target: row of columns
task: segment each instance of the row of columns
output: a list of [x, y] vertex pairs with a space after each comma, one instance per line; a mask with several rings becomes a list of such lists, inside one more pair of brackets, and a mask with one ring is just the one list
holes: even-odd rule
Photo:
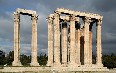
[[[19, 54], [20, 50], [20, 13], [14, 13], [14, 60], [12, 64], [14, 66], [22, 66], [20, 60], [20, 52]], [[31, 61], [30, 65], [33, 66], [39, 66], [39, 64], [37, 60], [37, 22], [38, 16], [37, 15], [33, 15], [33, 13], [31, 17], [32, 23], [32, 34], [31, 47], [31, 52], [32, 50], [31, 55]]]
[[[63, 25], [61, 30], [62, 30], [60, 33], [60, 14], [56, 12], [53, 17], [48, 17], [47, 22], [48, 20], [48, 61], [47, 65], [50, 66], [52, 66], [57, 67], [62, 65], [63, 66], [80, 66], [82, 64], [85, 66], [92, 66], [92, 24], [93, 26], [92, 22], [92, 19], [89, 17], [84, 17], [83, 22], [84, 20], [84, 27], [83, 27], [81, 31], [81, 28], [79, 26], [75, 27], [75, 25], [79, 25], [79, 19], [77, 22], [76, 19], [77, 17], [73, 15], [70, 15], [69, 18], [70, 25], [69, 29], [70, 29], [69, 37], [67, 37], [68, 33], [67, 28], [68, 25], [65, 23], [61, 25]], [[101, 20], [96, 20], [97, 34], [96, 33], [97, 37], [97, 46], [96, 44], [97, 55], [96, 60], [97, 58], [96, 65], [99, 66], [104, 66], [102, 65], [102, 61], [101, 57], [102, 57], [101, 51], [102, 53], [101, 42], [101, 28], [102, 20], [100, 19]], [[62, 44], [62, 51], [61, 49], [62, 54], [62, 58], [61, 57], [60, 50], [60, 45]], [[83, 43], [81, 43], [81, 38], [82, 36], [84, 40]], [[62, 36], [61, 40], [62, 38], [61, 44], [60, 43], [60, 35]], [[83, 51], [83, 58], [80, 57], [82, 56], [81, 53], [81, 52], [82, 51]], [[81, 45], [82, 45], [83, 49], [83, 50], [82, 50]], [[81, 59], [83, 59], [83, 64], [82, 62], [81, 64], [82, 60]], [[70, 40], [68, 41], [67, 39], [69, 38]], [[69, 49], [68, 47], [67, 43], [68, 45], [69, 43]], [[61, 62], [60, 58], [61, 59], [62, 59], [62, 62]], [[80, 34], [83, 33], [83, 35]]]

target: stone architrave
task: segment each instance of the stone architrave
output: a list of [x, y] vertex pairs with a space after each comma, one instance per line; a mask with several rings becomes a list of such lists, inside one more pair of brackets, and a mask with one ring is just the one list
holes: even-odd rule
[[57, 67], [61, 66], [60, 59], [60, 30], [59, 17], [59, 13], [55, 12], [57, 13], [54, 13], [54, 66]]
[[18, 14], [14, 12], [14, 60], [12, 64], [14, 66], [22, 66], [20, 61], [20, 57], [19, 53], [20, 49], [20, 34], [19, 36], [20, 32], [19, 34], [20, 30], [20, 23], [19, 25], [20, 21], [20, 14]]
[[47, 66], [53, 66], [53, 21], [52, 17], [49, 16], [47, 19], [48, 25], [48, 57]]
[[89, 17], [85, 17], [84, 20], [84, 65], [89, 65], [89, 27], [91, 20]]
[[67, 23], [64, 21], [62, 24], [62, 62], [63, 66], [66, 66], [67, 64]]
[[70, 61], [69, 66], [73, 66], [72, 67], [76, 66], [75, 57], [75, 50], [76, 52], [75, 48], [76, 50], [75, 41], [75, 17], [76, 16], [72, 15], [70, 17]]
[[30, 65], [33, 66], [39, 66], [39, 64], [37, 60], [37, 22], [38, 16], [36, 15], [32, 15], [32, 19], [31, 17], [32, 21], [32, 35], [31, 48], [32, 51], [31, 54], [32, 52], [31, 57], [31, 61]]
[[97, 66], [103, 67], [102, 60], [102, 52], [101, 39], [101, 28], [102, 20], [100, 19], [98, 20], [96, 26], [97, 24], [96, 28], [97, 27], [96, 31], [97, 35], [96, 33], [97, 37], [97, 55], [96, 62]]

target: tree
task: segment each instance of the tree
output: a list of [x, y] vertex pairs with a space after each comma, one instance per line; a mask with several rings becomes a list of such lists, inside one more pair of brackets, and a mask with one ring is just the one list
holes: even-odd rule
[[10, 51], [8, 55], [7, 53], [6, 60], [7, 65], [12, 65], [12, 63], [14, 59], [14, 51]]
[[47, 58], [48, 58], [46, 54], [43, 55], [42, 52], [39, 57], [38, 55], [38, 61], [40, 65], [46, 65], [47, 63]]
[[4, 65], [6, 63], [5, 60], [5, 52], [0, 50], [0, 65]]

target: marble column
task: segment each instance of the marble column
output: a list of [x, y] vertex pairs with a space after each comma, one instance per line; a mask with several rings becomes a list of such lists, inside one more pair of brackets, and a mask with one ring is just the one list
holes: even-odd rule
[[89, 64], [92, 65], [92, 28], [93, 24], [92, 22], [89, 26]]
[[70, 26], [68, 25], [67, 24], [68, 28], [67, 26], [68, 32], [67, 31], [68, 36], [67, 39], [68, 37], [67, 45], [68, 43], [68, 51], [67, 49], [68, 53], [68, 57], [67, 55], [68, 64], [70, 61]]
[[69, 66], [75, 67], [74, 66], [76, 65], [75, 60], [75, 48], [76, 50], [75, 41], [75, 17], [76, 16], [72, 15], [70, 17], [70, 61]]
[[33, 66], [39, 66], [39, 64], [37, 60], [37, 22], [38, 16], [36, 15], [32, 15], [31, 20], [32, 18], [32, 34], [31, 47], [31, 51], [32, 49], [31, 54], [31, 61], [30, 65]]
[[98, 60], [96, 62], [97, 66], [103, 67], [102, 60], [102, 51], [101, 38], [101, 30], [102, 20], [100, 19], [98, 20], [96, 26], [97, 24], [96, 28], [97, 27], [96, 31], [97, 35], [96, 33], [97, 39], [97, 47], [96, 45], [97, 49], [97, 56], [96, 60]]
[[61, 66], [60, 59], [60, 30], [59, 17], [59, 13], [55, 12], [57, 13], [54, 13], [54, 66], [56, 67]]
[[76, 53], [75, 54], [76, 58], [76, 62], [79, 67], [80, 63], [80, 27], [79, 20], [76, 25], [76, 27], [75, 37], [76, 41]]
[[84, 65], [87, 65], [88, 67], [89, 63], [89, 27], [91, 19], [89, 17], [85, 17], [84, 20]]
[[53, 66], [53, 21], [52, 17], [49, 16], [47, 19], [48, 25], [48, 57], [47, 66]]
[[65, 66], [67, 65], [67, 24], [65, 20], [62, 24], [62, 65]]
[[20, 52], [19, 54], [20, 50], [20, 14], [16, 13], [14, 13], [14, 60], [12, 64], [14, 66], [21, 66], [20, 57]]

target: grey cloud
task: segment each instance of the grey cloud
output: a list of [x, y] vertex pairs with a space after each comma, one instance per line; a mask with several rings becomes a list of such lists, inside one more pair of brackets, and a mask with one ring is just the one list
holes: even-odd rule
[[[111, 49], [116, 47], [114, 44], [116, 44], [116, 38], [114, 38], [116, 31], [115, 29], [116, 25], [115, 26], [116, 20], [116, 14], [115, 16], [116, 11], [115, 6], [116, 8], [116, 2], [115, 0], [109, 1], [111, 0], [70, 0], [65, 1], [63, 0], [30, 0], [31, 1], [25, 0], [17, 0], [19, 1], [13, 0], [8, 0], [10, 1], [4, 0], [0, 0], [0, 40], [4, 40], [10, 39], [11, 42], [13, 42], [13, 26], [14, 26], [13, 22], [13, 18], [12, 14], [16, 9], [17, 8], [21, 8], [33, 10], [37, 11], [38, 15], [39, 13], [38, 26], [38, 49], [39, 47], [38, 53], [44, 52], [47, 53], [47, 31], [48, 33], [46, 18], [49, 14], [53, 13], [56, 8], [60, 8], [61, 7], [73, 10], [89, 12], [96, 13], [104, 16], [103, 20], [102, 29], [102, 39], [103, 53], [108, 53], [109, 48], [111, 48], [109, 52], [111, 52], [116, 51], [115, 49]], [[26, 16], [21, 16], [21, 33], [20, 31], [21, 37], [21, 44], [25, 45], [25, 46], [22, 46], [22, 48], [24, 47], [25, 49], [24, 49], [27, 53], [25, 54], [27, 54], [31, 53], [26, 51], [29, 51], [30, 46], [28, 46], [31, 44], [31, 22], [30, 17]], [[96, 28], [94, 24], [93, 29], [93, 46], [95, 46], [95, 36], [96, 31], [95, 30]], [[108, 47], [109, 43], [111, 46], [112, 47]], [[11, 46], [13, 47], [13, 43]], [[24, 44], [30, 44], [28, 45], [26, 45]], [[3, 46], [2, 46], [0, 47], [5, 47]], [[92, 48], [95, 49], [95, 48], [96, 47]], [[26, 49], [27, 47], [29, 49]], [[0, 41], [1, 42], [3, 41]]]
[[96, 9], [97, 10], [105, 12], [112, 11], [116, 10], [116, 0], [92, 0], [92, 4]]

